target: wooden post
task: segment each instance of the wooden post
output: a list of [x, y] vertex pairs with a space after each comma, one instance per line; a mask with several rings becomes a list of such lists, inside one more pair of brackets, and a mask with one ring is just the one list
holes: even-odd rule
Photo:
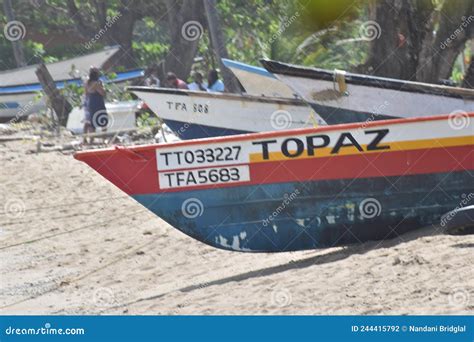
[[73, 107], [67, 100], [60, 92], [57, 88], [55, 83], [51, 75], [45, 65], [41, 63], [36, 70], [36, 74], [40, 83], [42, 84], [43, 90], [48, 97], [51, 103], [51, 105], [57, 116], [59, 121], [59, 125], [66, 127], [69, 113], [72, 111]]
[[235, 93], [240, 92], [240, 88], [237, 80], [233, 74], [225, 66], [222, 61], [222, 58], [228, 58], [228, 55], [224, 39], [222, 32], [223, 32], [220, 26], [219, 17], [216, 6], [216, 0], [204, 0], [204, 5], [206, 13], [211, 41], [212, 46], [219, 64], [225, 86], [228, 91]]

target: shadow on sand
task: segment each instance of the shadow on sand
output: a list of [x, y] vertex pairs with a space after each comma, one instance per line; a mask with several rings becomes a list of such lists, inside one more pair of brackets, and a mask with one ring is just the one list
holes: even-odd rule
[[[388, 248], [420, 238], [428, 236], [433, 236], [442, 234], [437, 227], [432, 226], [409, 232], [392, 239], [379, 241], [373, 241], [360, 244], [351, 245], [344, 247], [340, 247], [336, 250], [329, 251], [328, 253], [320, 254], [296, 261], [292, 260], [285, 264], [270, 267], [239, 274], [216, 280], [205, 283], [189, 286], [179, 289], [182, 292], [188, 292], [210, 286], [225, 284], [231, 282], [237, 282], [258, 277], [263, 277], [296, 269], [301, 269], [316, 265], [320, 265], [338, 261], [345, 259], [355, 254], [364, 254], [373, 250], [384, 248]], [[470, 246], [457, 246], [461, 248]], [[319, 253], [323, 250], [315, 250]]]

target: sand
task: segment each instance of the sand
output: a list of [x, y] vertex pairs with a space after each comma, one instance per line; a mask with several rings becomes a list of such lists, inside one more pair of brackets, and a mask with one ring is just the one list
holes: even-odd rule
[[27, 154], [28, 150], [36, 148], [33, 141], [0, 142], [0, 275], [0, 314], [319, 314], [472, 314], [474, 310], [474, 270], [473, 266], [474, 236], [448, 236], [430, 228], [404, 235], [392, 240], [321, 250], [273, 254], [245, 254], [214, 249], [188, 237], [155, 216], [82, 163], [73, 159], [72, 155], [58, 152]]

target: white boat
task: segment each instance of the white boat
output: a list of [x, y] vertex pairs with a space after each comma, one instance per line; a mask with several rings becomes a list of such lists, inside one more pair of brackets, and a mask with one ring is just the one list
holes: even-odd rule
[[246, 94], [258, 96], [278, 97], [289, 98], [296, 98], [297, 96], [295, 92], [291, 88], [281, 81], [275, 76], [262, 67], [258, 67], [232, 60], [223, 58], [222, 61], [227, 68], [230, 69], [237, 78], [245, 90]]
[[[108, 116], [107, 132], [117, 132], [124, 131], [136, 128], [136, 113], [141, 109], [141, 101], [121, 101], [119, 102], [110, 102], [105, 104]], [[83, 134], [84, 118], [84, 108], [74, 107], [72, 111], [69, 114], [66, 128], [76, 134]]]
[[474, 112], [474, 90], [371, 76], [349, 73], [337, 70], [333, 71], [291, 65], [269, 60], [261, 60], [262, 63], [267, 70], [289, 86], [296, 92], [329, 124], [370, 121], [393, 118], [404, 118], [423, 117], [458, 112]]
[[[37, 65], [32, 65], [26, 67], [0, 72], [0, 121], [7, 121], [13, 119], [19, 119], [33, 113], [36, 113], [46, 109], [46, 104], [44, 99], [38, 97], [38, 93], [42, 90], [42, 86], [38, 82], [35, 72]], [[63, 61], [47, 64], [48, 70], [55, 81], [57, 88], [61, 89], [70, 84], [81, 85], [82, 81], [81, 77], [85, 76], [89, 72], [89, 68], [93, 65], [100, 68], [104, 67], [109, 59], [118, 51], [118, 47], [111, 47], [97, 52]], [[104, 82], [109, 82], [118, 83], [142, 77], [144, 70], [138, 69], [125, 72], [118, 73], [116, 78], [109, 80], [104, 77], [102, 78]]]
[[147, 87], [128, 87], [127, 89], [144, 101], [148, 107], [170, 127], [176, 135], [182, 139], [191, 139], [239, 134], [253, 132], [273, 131], [292, 128], [312, 127], [325, 124], [324, 120], [314, 113], [310, 107], [300, 100], [294, 99], [275, 98], [247, 95], [242, 95], [223, 93], [213, 93], [194, 91]]
[[[119, 47], [107, 47], [100, 51], [62, 61], [47, 64], [48, 70], [55, 81], [61, 81], [79, 78], [84, 75], [87, 75], [91, 66], [102, 67], [119, 49]], [[35, 72], [38, 66], [39, 65], [31, 65], [11, 70], [0, 72], [0, 87], [8, 87], [22, 85], [28, 85], [37, 84], [38, 80]]]

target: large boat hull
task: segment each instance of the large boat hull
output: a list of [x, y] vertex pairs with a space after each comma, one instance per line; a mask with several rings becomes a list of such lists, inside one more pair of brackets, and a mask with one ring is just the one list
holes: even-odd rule
[[[401, 180], [397, 177], [323, 181], [282, 183], [258, 186], [243, 186], [238, 188], [201, 190], [164, 196], [160, 194], [137, 195], [132, 197], [160, 217], [166, 217], [168, 223], [194, 238], [214, 247], [240, 251], [263, 252], [280, 252], [330, 247], [393, 238], [413, 229], [440, 222], [441, 215], [453, 209], [453, 203], [461, 202], [466, 191], [465, 185], [473, 180], [467, 172], [454, 172], [427, 176], [423, 175], [405, 177]], [[202, 214], [191, 221], [182, 214], [183, 203], [191, 199], [187, 206], [195, 205], [202, 208]], [[373, 220], [367, 220], [359, 208], [361, 203], [366, 203], [368, 210], [373, 206]], [[442, 190], [434, 190], [438, 185], [447, 186]], [[285, 209], [273, 218], [279, 207]], [[425, 188], [420, 188], [419, 184], [424, 184]], [[343, 196], [336, 195], [344, 192]]]
[[223, 136], [254, 132], [273, 131], [294, 128], [312, 127], [325, 124], [324, 120], [312, 112], [311, 108], [301, 101], [294, 99], [270, 98], [266, 97], [179, 90], [145, 87], [129, 87], [130, 90], [146, 103], [156, 115], [162, 119], [173, 131], [179, 137], [184, 140]]
[[472, 174], [474, 170], [474, 141], [471, 122], [474, 118], [474, 114], [469, 114], [461, 127], [459, 121], [447, 116], [420, 119], [392, 120], [369, 123], [365, 125], [342, 125], [309, 129], [257, 134], [128, 148], [120, 148], [77, 153], [75, 157], [88, 164], [147, 208], [184, 233], [211, 246], [228, 250], [250, 252], [277, 252], [321, 248], [390, 238], [411, 230], [440, 223], [443, 214], [456, 208], [474, 193]]
[[267, 60], [262, 60], [263, 65], [310, 104], [316, 112], [329, 124], [333, 124], [383, 120], [393, 118], [402, 118], [425, 117], [435, 115], [440, 115], [457, 111], [474, 112], [474, 90], [435, 85], [347, 73], [343, 72], [301, 67]]

